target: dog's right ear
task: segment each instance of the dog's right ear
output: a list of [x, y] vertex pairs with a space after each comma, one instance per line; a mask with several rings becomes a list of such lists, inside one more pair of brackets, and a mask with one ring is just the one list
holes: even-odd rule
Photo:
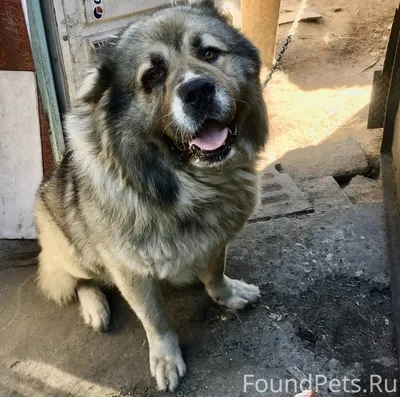
[[97, 54], [97, 59], [94, 67], [89, 70], [78, 93], [77, 99], [85, 103], [94, 105], [98, 103], [106, 90], [110, 87], [113, 77], [113, 48], [117, 42], [112, 41]]
[[85, 103], [94, 105], [98, 103], [106, 90], [111, 85], [112, 77], [112, 71], [104, 64], [99, 65], [99, 66], [89, 70], [87, 75], [84, 80], [82, 85], [78, 92], [77, 99]]

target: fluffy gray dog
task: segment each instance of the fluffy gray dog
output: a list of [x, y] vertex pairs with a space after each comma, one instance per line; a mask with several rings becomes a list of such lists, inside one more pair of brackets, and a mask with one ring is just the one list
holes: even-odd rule
[[78, 296], [84, 321], [96, 330], [106, 330], [110, 320], [109, 304], [100, 288], [103, 284], [116, 286], [142, 322], [148, 338], [150, 368], [160, 390], [174, 391], [186, 370], [176, 333], [164, 310], [159, 286], [161, 279], [180, 285], [200, 278], [212, 300], [232, 309], [241, 309], [259, 299], [259, 287], [228, 278], [224, 273], [226, 248], [254, 210], [258, 200], [258, 185], [255, 164], [257, 153], [263, 148], [267, 133], [266, 112], [259, 81], [260, 59], [256, 48], [220, 15], [210, 0], [161, 8], [140, 16], [118, 37], [114, 38], [85, 80], [75, 106], [66, 119], [67, 151], [62, 161], [39, 189], [36, 206], [36, 219], [41, 251], [38, 277], [40, 286], [47, 297], [63, 305]]

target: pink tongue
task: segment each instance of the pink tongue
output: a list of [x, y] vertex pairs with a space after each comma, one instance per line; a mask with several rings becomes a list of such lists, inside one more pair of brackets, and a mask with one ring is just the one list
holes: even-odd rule
[[190, 146], [195, 145], [199, 148], [203, 150], [210, 151], [215, 150], [221, 147], [225, 142], [228, 136], [228, 128], [220, 123], [213, 122], [209, 122], [204, 125], [202, 129], [194, 139], [190, 142]]

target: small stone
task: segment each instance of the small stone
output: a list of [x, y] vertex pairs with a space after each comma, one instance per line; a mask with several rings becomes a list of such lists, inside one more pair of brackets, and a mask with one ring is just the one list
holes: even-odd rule
[[361, 175], [356, 175], [344, 189], [345, 194], [347, 195], [354, 204], [358, 204], [370, 202], [383, 202], [383, 192], [381, 182], [380, 180], [375, 180], [365, 177]]
[[342, 11], [342, 7], [337, 7], [333, 8], [334, 13], [335, 12], [339, 12]]
[[271, 313], [269, 317], [273, 320], [277, 321], [281, 321], [282, 319], [282, 315], [273, 313]]

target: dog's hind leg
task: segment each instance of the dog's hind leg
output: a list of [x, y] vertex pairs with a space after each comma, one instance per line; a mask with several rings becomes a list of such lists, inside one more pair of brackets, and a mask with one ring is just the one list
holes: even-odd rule
[[45, 296], [60, 305], [68, 303], [76, 298], [77, 275], [73, 274], [74, 265], [74, 250], [64, 234], [54, 220], [41, 200], [38, 200], [35, 211], [36, 223], [41, 251], [39, 256], [38, 279], [38, 284]]
[[108, 327], [110, 318], [110, 311], [107, 299], [96, 283], [91, 281], [90, 276], [79, 264], [79, 260], [76, 254], [74, 246], [72, 245], [53, 218], [42, 201], [38, 200], [35, 212], [39, 241], [42, 249], [39, 258], [38, 281], [39, 287], [46, 296], [60, 305], [66, 304], [75, 299], [78, 295], [81, 307], [81, 311], [84, 321], [95, 330], [105, 331]]
[[77, 279], [63, 269], [62, 267], [58, 266], [57, 259], [59, 258], [51, 256], [51, 252], [47, 252], [46, 248], [42, 248], [42, 252], [39, 256], [38, 281], [39, 287], [47, 298], [53, 300], [59, 305], [64, 305], [72, 301], [76, 298], [76, 291]]
[[110, 308], [106, 297], [99, 287], [94, 281], [82, 280], [78, 283], [77, 292], [81, 307], [81, 312], [85, 323], [94, 329], [94, 330], [103, 332], [107, 330], [110, 322]]
[[77, 268], [72, 256], [68, 256], [65, 252], [61, 257], [60, 254], [62, 249], [60, 246], [57, 255], [52, 250], [48, 250], [44, 243], [39, 259], [38, 281], [40, 288], [47, 297], [60, 305], [66, 304], [73, 300], [78, 296], [80, 303], [82, 316], [86, 324], [98, 331], [106, 331], [108, 327], [110, 319], [110, 311], [107, 299], [95, 282], [88, 280], [85, 274]]

